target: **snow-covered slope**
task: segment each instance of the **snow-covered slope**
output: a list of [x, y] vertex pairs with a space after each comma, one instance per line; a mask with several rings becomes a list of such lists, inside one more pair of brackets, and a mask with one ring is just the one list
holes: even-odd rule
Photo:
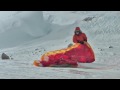
[[[0, 48], [0, 53], [4, 52], [11, 56], [14, 59], [9, 61], [4, 61], [0, 60], [0, 68], [3, 68], [0, 72], [0, 78], [120, 78], [119, 67], [120, 69], [120, 51], [119, 53], [120, 47], [120, 34], [119, 36], [120, 30], [119, 31], [120, 25], [119, 26], [120, 19], [120, 12], [118, 11], [48, 11], [41, 12], [39, 11], [24, 11], [18, 12], [20, 11], [15, 11], [13, 12], [0, 12], [0, 43], [1, 41]], [[40, 59], [41, 55], [48, 51], [59, 49], [67, 47], [68, 44], [72, 43], [72, 37], [74, 33], [74, 30], [76, 26], [80, 26], [83, 32], [85, 32], [88, 38], [88, 41], [92, 47], [95, 53], [96, 57], [96, 61], [92, 64], [80, 64], [87, 67], [92, 67], [95, 69], [82, 69], [58, 68], [37, 68], [32, 65], [33, 61], [37, 59]], [[104, 66], [104, 67], [100, 69], [94, 68], [97, 67], [101, 67]], [[16, 72], [21, 73], [20, 75], [16, 74], [18, 73]], [[8, 72], [7, 76], [5, 73]], [[108, 48], [111, 46], [113, 48]]]
[[[50, 29], [46, 27], [48, 27], [48, 24], [44, 21], [43, 17], [42, 12], [36, 12], [30, 11], [28, 12], [19, 12], [21, 13], [15, 12], [11, 13], [11, 16], [8, 17], [7, 15], [6, 18], [0, 23], [2, 23], [0, 29], [1, 27], [0, 32], [0, 39], [1, 45], [0, 43], [0, 48], [6, 48], [15, 46], [21, 44], [25, 42], [30, 41], [34, 39], [39, 38], [49, 33], [50, 31]], [[3, 13], [6, 14], [8, 13]]]

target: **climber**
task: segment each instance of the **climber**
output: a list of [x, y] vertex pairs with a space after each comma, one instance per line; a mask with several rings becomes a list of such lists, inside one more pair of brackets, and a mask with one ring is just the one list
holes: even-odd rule
[[87, 38], [86, 34], [81, 31], [80, 27], [76, 27], [75, 32], [73, 33], [75, 33], [73, 37], [73, 42], [75, 43], [79, 43], [84, 44], [84, 42], [87, 42]]

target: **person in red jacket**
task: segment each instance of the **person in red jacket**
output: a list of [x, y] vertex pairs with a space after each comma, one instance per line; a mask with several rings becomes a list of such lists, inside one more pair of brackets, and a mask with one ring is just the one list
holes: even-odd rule
[[87, 38], [86, 34], [81, 31], [80, 27], [76, 27], [75, 32], [73, 33], [75, 33], [73, 37], [73, 42], [75, 43], [79, 43], [84, 44], [84, 40], [85, 41], [87, 42]]

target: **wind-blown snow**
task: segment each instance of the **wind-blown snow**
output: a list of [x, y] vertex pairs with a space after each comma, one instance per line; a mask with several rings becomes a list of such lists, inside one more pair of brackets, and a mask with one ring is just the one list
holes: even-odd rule
[[[118, 11], [48, 11], [43, 11], [45, 12], [37, 11], [1, 11], [0, 14], [0, 55], [4, 52], [13, 58], [14, 59], [6, 61], [0, 60], [0, 78], [86, 78], [84, 79], [91, 78], [120, 78], [120, 51], [119, 53], [120, 47], [120, 40], [119, 42], [120, 37], [119, 32], [120, 34], [120, 24], [119, 26], [120, 18], [120, 12]], [[89, 64], [81, 64], [79, 65], [83, 68], [43, 68], [41, 67], [39, 68], [32, 65], [34, 60], [39, 59], [40, 59], [41, 55], [48, 51], [55, 50], [67, 47], [68, 44], [73, 43], [72, 41], [72, 37], [74, 33], [74, 30], [76, 26], [80, 26], [83, 32], [85, 32], [88, 38], [88, 41], [92, 47], [95, 53], [96, 59], [95, 63]], [[114, 48], [109, 48], [111, 46]]]

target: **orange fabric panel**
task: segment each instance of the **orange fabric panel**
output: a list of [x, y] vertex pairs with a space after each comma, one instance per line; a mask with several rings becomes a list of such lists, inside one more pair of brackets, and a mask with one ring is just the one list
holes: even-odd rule
[[86, 43], [82, 45], [78, 43], [76, 43], [72, 46], [65, 49], [53, 51], [45, 53], [41, 58], [40, 64], [41, 62], [42, 66], [46, 67], [54, 65], [62, 65], [66, 64], [70, 65], [77, 66], [78, 61], [80, 63], [91, 63], [95, 61], [95, 56], [93, 51], [90, 45], [86, 42], [84, 42]]

